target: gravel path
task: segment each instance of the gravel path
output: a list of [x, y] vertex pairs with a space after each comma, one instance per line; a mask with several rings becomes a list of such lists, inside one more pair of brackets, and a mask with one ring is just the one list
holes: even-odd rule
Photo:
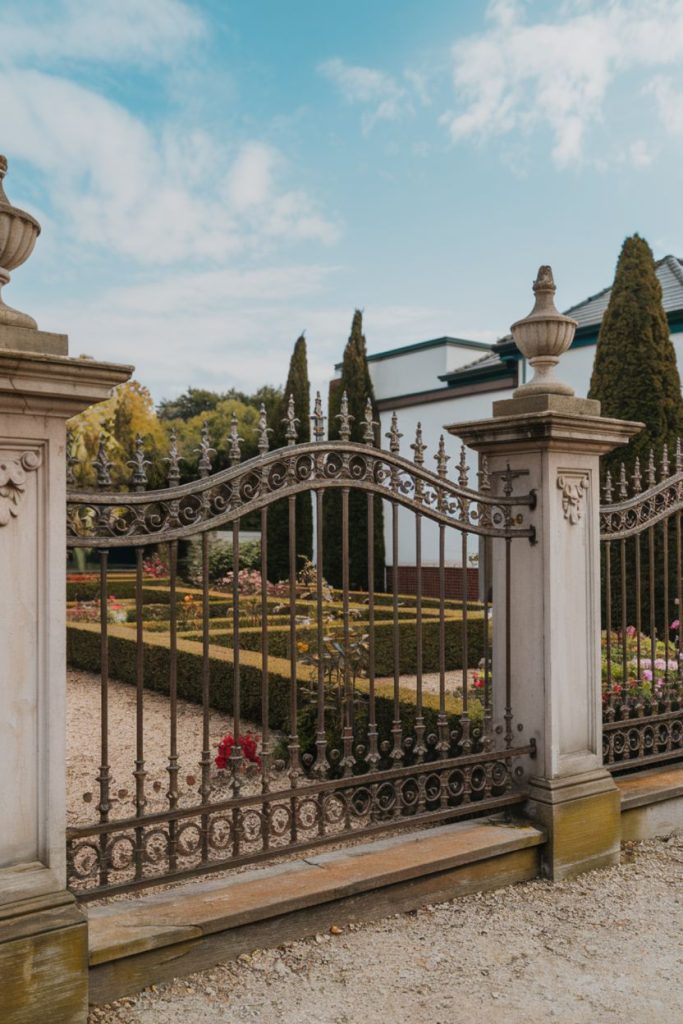
[[[93, 806], [99, 800], [98, 776], [100, 757], [100, 683], [98, 675], [70, 670], [68, 678], [67, 723], [67, 803], [69, 824], [95, 820], [96, 815]], [[111, 680], [109, 684], [109, 760], [111, 768], [112, 818], [134, 813], [136, 730], [136, 690], [133, 686]], [[144, 745], [148, 812], [167, 807], [169, 734], [170, 713], [168, 696], [144, 691]], [[200, 760], [202, 748], [202, 708], [194, 703], [177, 700], [177, 723], [181, 802], [197, 802], [200, 779]], [[210, 747], [214, 755], [223, 736], [233, 730], [233, 719], [212, 709], [209, 723]], [[240, 732], [260, 732], [252, 723], [243, 721]]]
[[345, 927], [340, 934], [327, 933], [273, 950], [263, 950], [105, 1007], [92, 1010], [90, 1024], [223, 1024], [384, 1024], [395, 1019], [417, 1024], [547, 1024], [624, 1024], [674, 1024], [683, 1018], [683, 835], [668, 840], [627, 846], [621, 867], [586, 874], [576, 881], [556, 884], [536, 881], [380, 920], [376, 924]]

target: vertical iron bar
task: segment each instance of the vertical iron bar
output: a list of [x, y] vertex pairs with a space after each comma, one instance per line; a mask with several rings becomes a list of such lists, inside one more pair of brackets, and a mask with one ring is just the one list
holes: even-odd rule
[[612, 688], [612, 666], [611, 633], [612, 626], [611, 613], [611, 542], [607, 541], [605, 545], [605, 564], [606, 594], [605, 598], [606, 610], [606, 663], [607, 685], [608, 694], [611, 696]]
[[[178, 541], [170, 541], [169, 546], [169, 555], [170, 577], [169, 585], [170, 597], [169, 641], [170, 653], [169, 689], [170, 707], [170, 738], [168, 772], [169, 777], [168, 802], [170, 812], [176, 809], [178, 801], [178, 773], [177, 728], [177, 565]], [[177, 823], [172, 819], [169, 823], [169, 844], [168, 848], [169, 868], [172, 872], [177, 866]]]
[[425, 731], [423, 708], [423, 618], [422, 595], [423, 584], [422, 579], [422, 516], [419, 512], [415, 514], [416, 542], [416, 716], [415, 729], [416, 737], [415, 752], [417, 763], [423, 762], [426, 750], [424, 741]]
[[505, 749], [511, 749], [513, 740], [512, 725], [513, 720], [511, 698], [511, 537], [505, 537], [505, 620], [506, 624], [505, 631], [505, 701], [506, 701], [504, 718], [505, 722]]
[[[202, 740], [202, 751], [200, 763], [201, 775], [200, 793], [202, 806], [208, 806], [211, 788], [210, 784], [211, 762], [209, 723], [210, 689], [210, 666], [209, 655], [210, 633], [209, 576], [209, 532], [204, 531], [201, 538], [202, 544]], [[201, 855], [203, 863], [209, 859], [209, 817], [205, 813], [201, 819]]]
[[649, 593], [650, 605], [649, 611], [650, 629], [650, 646], [652, 679], [654, 684], [654, 677], [656, 653], [656, 619], [655, 596], [655, 542], [654, 527], [650, 526], [648, 530]]
[[489, 559], [491, 542], [489, 538], [484, 537], [481, 545], [482, 559], [482, 569], [484, 584], [484, 654], [484, 746], [485, 750], [490, 749], [492, 738], [492, 711], [490, 665], [489, 630], [489, 614], [490, 610], [488, 578], [489, 572]]
[[635, 606], [636, 616], [636, 674], [639, 684], [642, 684], [641, 664], [642, 603], [641, 578], [641, 534], [637, 534], [634, 539], [635, 543], [635, 564], [636, 586], [636, 602]]
[[324, 491], [320, 488], [316, 493], [316, 632], [317, 654], [317, 700], [316, 757], [314, 772], [320, 778], [326, 777], [329, 769], [325, 720], [325, 672], [324, 653], [325, 649], [324, 630], [324, 614], [323, 605], [324, 597], [323, 576], [324, 542], [323, 533], [324, 511]]
[[[145, 797], [145, 777], [146, 779], [144, 752], [144, 646], [143, 623], [143, 561], [144, 553], [142, 548], [137, 548], [136, 553], [136, 574], [135, 595], [136, 617], [136, 757], [134, 774], [136, 787], [135, 805], [137, 818], [143, 816], [146, 802]], [[135, 857], [135, 878], [142, 878], [144, 829], [140, 828], [136, 830]]]
[[[669, 527], [669, 519], [667, 518], [662, 522], [663, 536], [663, 627], [665, 669], [663, 677], [664, 681], [664, 688], [662, 694], [665, 700], [668, 701], [669, 687], [669, 672], [668, 668], [669, 652], [669, 627], [670, 623], [669, 614], [669, 541], [668, 537]], [[653, 668], [653, 705], [655, 696], [654, 679], [654, 665]]]
[[[261, 766], [261, 789], [264, 794], [270, 791], [270, 736], [269, 713], [269, 643], [268, 620], [268, 506], [261, 509], [260, 525], [261, 531], [261, 719], [262, 741]], [[264, 800], [262, 807], [261, 830], [263, 848], [267, 849], [270, 844], [270, 804]]]
[[[438, 744], [437, 749], [442, 758], [447, 757], [450, 745], [445, 704], [446, 656], [445, 575], [445, 525], [440, 522], [439, 527], [439, 709], [437, 723]], [[446, 796], [444, 787], [443, 798]]]
[[403, 758], [402, 729], [400, 714], [400, 640], [398, 606], [398, 517], [399, 507], [397, 501], [392, 501], [392, 621], [393, 643], [393, 713], [392, 730], [393, 746], [389, 756], [395, 764], [400, 764]]
[[343, 631], [343, 728], [342, 732], [343, 752], [341, 767], [345, 776], [351, 776], [354, 762], [353, 753], [353, 687], [350, 662], [350, 621], [349, 598], [349, 488], [342, 488], [342, 609]]
[[626, 686], [628, 676], [627, 665], [628, 660], [627, 649], [627, 598], [626, 575], [626, 539], [620, 540], [620, 565], [621, 613], [621, 637], [622, 659], [622, 672], [623, 684]]
[[[110, 801], [110, 784], [111, 780], [109, 760], [108, 699], [109, 677], [108, 644], [108, 550], [101, 550], [100, 555], [100, 671], [100, 706], [101, 746], [100, 767], [97, 779], [99, 783], [100, 797], [98, 808], [101, 823], [109, 821]], [[99, 876], [101, 885], [107, 885], [109, 876], [107, 848], [107, 833], [102, 833], [100, 840], [100, 865]]]
[[678, 600], [677, 609], [677, 618], [679, 622], [678, 631], [677, 653], [678, 673], [680, 678], [682, 657], [681, 640], [683, 633], [681, 626], [681, 619], [683, 615], [683, 576], [681, 560], [682, 555], [681, 516], [681, 511], [676, 511], [676, 562], [677, 584], [677, 596]]
[[374, 505], [375, 499], [372, 493], [367, 494], [367, 521], [368, 541], [367, 562], [368, 584], [368, 659], [369, 705], [368, 742], [369, 750], [367, 760], [371, 771], [376, 770], [379, 760], [377, 723], [376, 716], [375, 681], [375, 587], [374, 516]]
[[[289, 619], [290, 673], [290, 732], [288, 744], [290, 785], [293, 790], [298, 786], [300, 771], [300, 754], [298, 734], [297, 652], [296, 641], [297, 560], [296, 539], [296, 495], [288, 497], [289, 559]], [[297, 798], [293, 795], [291, 799], [291, 811], [290, 832], [292, 842], [296, 842], [298, 834], [297, 813]]]
[[467, 569], [468, 547], [468, 536], [464, 530], [461, 535], [462, 545], [461, 549], [462, 569], [462, 695], [462, 713], [461, 720], [463, 753], [470, 754], [472, 745], [470, 734], [470, 727], [468, 697], [469, 693], [468, 680], [469, 657], [468, 640], [468, 574]]

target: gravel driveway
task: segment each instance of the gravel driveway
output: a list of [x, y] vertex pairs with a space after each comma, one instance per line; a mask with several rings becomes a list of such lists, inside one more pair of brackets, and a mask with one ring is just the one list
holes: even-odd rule
[[273, 950], [263, 950], [93, 1011], [89, 1021], [110, 1024], [288, 1024], [384, 1024], [398, 1020], [418, 1024], [580, 1024], [657, 1024], [683, 1021], [683, 834], [626, 847], [621, 867], [590, 873], [575, 881], [556, 884], [536, 881], [380, 920], [376, 924], [345, 927], [340, 934], [326, 933]]

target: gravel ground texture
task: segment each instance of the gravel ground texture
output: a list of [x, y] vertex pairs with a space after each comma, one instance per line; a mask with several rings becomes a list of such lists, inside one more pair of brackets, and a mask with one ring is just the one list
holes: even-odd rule
[[644, 1024], [683, 1021], [683, 834], [626, 846], [620, 867], [589, 873], [573, 881], [553, 884], [540, 880], [485, 894], [478, 894], [362, 925], [337, 928], [333, 919], [325, 933], [275, 949], [257, 950], [238, 959], [91, 1011], [90, 1024], [245, 1024], [383, 1024], [394, 1019], [418, 1024], [547, 1024], [550, 1020], [565, 1024]]

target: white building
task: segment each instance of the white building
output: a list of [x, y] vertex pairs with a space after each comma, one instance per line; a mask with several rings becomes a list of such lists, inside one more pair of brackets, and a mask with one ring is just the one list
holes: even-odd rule
[[[526, 381], [529, 367], [509, 334], [493, 345], [447, 336], [371, 354], [368, 359], [376, 400], [380, 411], [382, 435], [388, 432], [393, 411], [397, 412], [404, 456], [410, 457], [417, 424], [421, 422], [424, 442], [427, 446], [425, 465], [433, 468], [438, 441], [446, 425], [491, 416], [492, 401], [511, 397], [514, 388]], [[562, 359], [560, 377], [574, 388], [577, 396], [587, 396], [599, 329], [611, 292], [611, 286], [564, 311], [579, 323], [572, 346]], [[683, 372], [683, 261], [669, 255], [655, 264], [679, 366]], [[415, 516], [402, 508], [399, 514], [399, 592], [410, 593], [415, 590]], [[423, 586], [426, 594], [438, 592], [438, 529], [434, 523], [423, 523]], [[461, 596], [463, 588], [461, 540], [456, 531], [448, 531], [450, 544], [447, 550], [447, 588], [449, 596]], [[478, 593], [476, 562], [477, 544], [471, 539], [466, 553], [469, 566], [469, 595], [474, 598]], [[457, 439], [444, 433], [451, 473], [459, 456]], [[470, 452], [470, 486], [477, 487], [476, 461]], [[385, 516], [387, 563], [391, 549], [390, 517]]]

